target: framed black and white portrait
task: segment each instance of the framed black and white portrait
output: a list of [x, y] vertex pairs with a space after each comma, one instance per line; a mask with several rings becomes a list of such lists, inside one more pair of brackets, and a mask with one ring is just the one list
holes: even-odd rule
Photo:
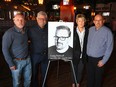
[[48, 22], [48, 58], [53, 60], [57, 60], [61, 59], [64, 60], [68, 60], [72, 59], [73, 53], [73, 34], [74, 26], [73, 22]]

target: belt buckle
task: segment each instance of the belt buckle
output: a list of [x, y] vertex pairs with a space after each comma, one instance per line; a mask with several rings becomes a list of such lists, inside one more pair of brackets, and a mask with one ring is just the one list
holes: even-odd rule
[[23, 60], [23, 58], [19, 58], [19, 60]]
[[15, 59], [20, 61], [21, 60], [25, 60], [25, 58], [17, 58]]

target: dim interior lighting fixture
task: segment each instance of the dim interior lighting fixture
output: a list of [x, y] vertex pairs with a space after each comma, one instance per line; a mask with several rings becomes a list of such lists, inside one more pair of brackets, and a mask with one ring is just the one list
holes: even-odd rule
[[30, 11], [32, 10], [28, 7], [23, 5], [21, 5], [22, 7]]
[[51, 8], [55, 9], [59, 9], [60, 7], [60, 6], [56, 4], [51, 6], [53, 7]]
[[19, 13], [22, 13], [19, 11], [14, 11], [13, 14], [14, 16]]
[[95, 16], [95, 12], [91, 12], [91, 16]]
[[3, 0], [6, 2], [11, 2], [11, 0]]
[[63, 0], [63, 5], [69, 5], [69, 1], [71, 0]]
[[110, 12], [103, 12], [102, 15], [105, 16], [110, 16]]
[[17, 6], [14, 6], [15, 9], [17, 9]]
[[88, 5], [83, 6], [84, 9], [89, 9], [91, 7]]
[[76, 8], [78, 7], [74, 7], [74, 10], [78, 9]]
[[40, 4], [43, 4], [43, 0], [38, 0], [39, 5]]

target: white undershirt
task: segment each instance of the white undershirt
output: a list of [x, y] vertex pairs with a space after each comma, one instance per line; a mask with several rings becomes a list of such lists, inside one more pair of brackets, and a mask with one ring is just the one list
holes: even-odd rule
[[79, 37], [80, 44], [81, 48], [81, 53], [80, 58], [82, 58], [83, 46], [85, 33], [85, 26], [83, 30], [83, 31], [80, 32], [78, 28], [78, 26], [76, 30]]

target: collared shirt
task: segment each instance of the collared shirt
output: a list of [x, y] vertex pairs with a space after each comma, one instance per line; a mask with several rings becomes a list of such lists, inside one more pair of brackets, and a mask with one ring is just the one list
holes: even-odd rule
[[11, 66], [15, 66], [14, 65], [13, 59], [16, 58], [24, 58], [28, 56], [28, 42], [27, 31], [25, 30], [26, 31], [22, 34], [20, 30], [15, 26], [6, 31], [4, 35], [3, 36], [2, 45], [2, 49], [5, 59], [11, 68]]
[[76, 32], [77, 31], [79, 38], [81, 49], [81, 53], [80, 58], [82, 58], [83, 47], [84, 41], [85, 31], [85, 27], [81, 33], [78, 28], [77, 26]]
[[42, 29], [37, 25], [32, 27], [28, 30], [28, 32], [29, 38], [31, 42], [30, 45], [31, 50], [31, 54], [36, 54], [34, 53], [42, 54], [46, 54], [47, 56], [48, 44], [48, 30], [47, 25]]
[[109, 28], [108, 28], [104, 26], [103, 26], [98, 30], [96, 30], [95, 25], [93, 28], [92, 26], [89, 30], [88, 40], [87, 47], [87, 55], [93, 57], [102, 57], [103, 56], [102, 62], [103, 62], [104, 65], [108, 60], [110, 56], [113, 49], [113, 37], [112, 33]]

